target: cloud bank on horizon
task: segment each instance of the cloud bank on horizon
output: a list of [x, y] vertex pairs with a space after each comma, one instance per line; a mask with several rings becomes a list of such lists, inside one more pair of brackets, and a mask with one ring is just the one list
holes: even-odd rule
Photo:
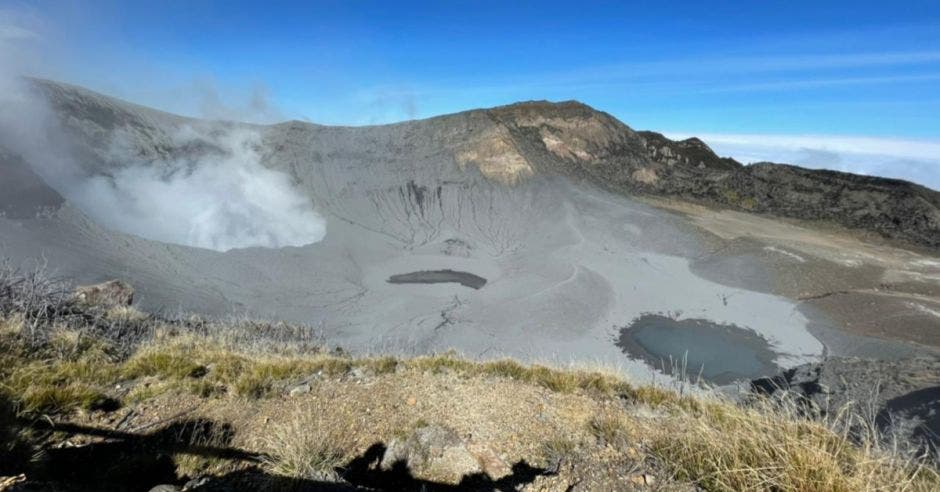
[[681, 133], [665, 133], [670, 138], [683, 139], [695, 136], [707, 143], [717, 154], [734, 158], [742, 163], [771, 162], [793, 164], [809, 168], [826, 169], [859, 174], [902, 179], [940, 190], [940, 140], [920, 140], [889, 138], [811, 135], [792, 135]]

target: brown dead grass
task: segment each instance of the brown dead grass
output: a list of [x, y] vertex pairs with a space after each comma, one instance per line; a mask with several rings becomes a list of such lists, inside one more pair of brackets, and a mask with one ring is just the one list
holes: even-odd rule
[[[768, 405], [745, 408], [725, 400], [679, 395], [664, 388], [632, 385], [608, 371], [561, 369], [509, 360], [471, 361], [452, 353], [406, 359], [387, 357], [354, 358], [318, 351], [303, 352], [239, 350], [213, 339], [168, 330], [127, 357], [115, 356], [107, 343], [67, 329], [54, 334], [43, 351], [31, 353], [16, 344], [21, 322], [14, 318], [0, 319], [0, 394], [26, 415], [52, 414], [61, 419], [75, 418], [75, 412], [100, 409], [108, 399], [133, 408], [155, 421], [179, 410], [182, 400], [194, 402], [203, 416], [232, 424], [237, 431], [234, 445], [265, 454], [267, 470], [280, 475], [322, 479], [369, 446], [408, 434], [421, 425], [435, 424], [452, 428], [471, 446], [508, 465], [521, 461], [559, 468], [559, 476], [547, 480], [559, 486], [583, 479], [593, 488], [610, 488], [631, 479], [636, 469], [654, 466], [661, 482], [694, 484], [706, 490], [936, 490], [940, 485], [936, 471], [891, 449], [881, 448], [875, 436], [858, 443], [832, 423], [810, 421]], [[176, 459], [180, 470], [217, 472], [228, 465], [183, 457]], [[303, 381], [310, 389], [290, 397], [289, 389]], [[114, 394], [117, 385], [134, 387], [129, 393]], [[82, 418], [105, 418], [106, 412], [90, 412]]]
[[801, 418], [793, 408], [762, 401], [750, 407], [742, 407], [723, 400], [705, 401], [696, 411], [671, 407], [667, 418], [661, 418], [647, 437], [650, 451], [680, 479], [690, 479], [706, 490], [725, 491], [748, 490], [812, 491], [909, 490], [937, 490], [940, 486], [940, 474], [922, 461], [895, 449], [882, 446], [876, 434], [850, 437], [847, 423], [840, 417], [829, 423]]

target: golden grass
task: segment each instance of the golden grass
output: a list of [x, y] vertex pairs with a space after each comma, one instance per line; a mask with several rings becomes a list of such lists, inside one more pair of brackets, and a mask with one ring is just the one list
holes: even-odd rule
[[52, 413], [74, 408], [93, 409], [112, 405], [112, 401], [101, 387], [101, 383], [115, 381], [117, 374], [116, 368], [109, 359], [106, 345], [100, 342], [70, 331], [58, 331], [50, 337], [50, 355], [39, 359], [31, 359], [24, 356], [21, 349], [7, 342], [1, 343], [7, 351], [0, 367], [0, 385], [10, 400], [16, 402], [21, 411]]
[[626, 446], [628, 439], [627, 422], [625, 422], [626, 416], [622, 413], [611, 413], [613, 412], [593, 416], [588, 422], [588, 431], [598, 439], [603, 444], [619, 447]]
[[349, 423], [341, 421], [338, 417], [343, 412], [332, 412], [328, 409], [313, 405], [309, 405], [296, 411], [285, 421], [274, 425], [261, 443], [266, 452], [264, 462], [267, 469], [274, 474], [292, 478], [322, 480], [335, 478], [337, 468], [346, 463], [348, 450], [352, 448], [351, 437], [345, 432], [353, 426]]
[[940, 486], [936, 471], [917, 462], [878, 448], [875, 441], [867, 440], [860, 445], [855, 445], [846, 432], [836, 432], [824, 423], [806, 420], [767, 402], [754, 408], [743, 408], [729, 402], [713, 401], [700, 405], [694, 410], [675, 408], [650, 431], [650, 450], [681, 479], [692, 481], [709, 491], [764, 490], [790, 491], [937, 490]]
[[[169, 391], [188, 392], [204, 399], [233, 397], [262, 399], [285, 394], [292, 385], [310, 378], [345, 378], [352, 370], [409, 381], [444, 373], [485, 382], [490, 378], [507, 379], [560, 394], [574, 394], [583, 401], [602, 402], [605, 410], [586, 420], [578, 432], [617, 452], [643, 445], [674, 477], [714, 491], [764, 489], [785, 491], [940, 490], [940, 480], [935, 470], [878, 446], [874, 437], [857, 446], [847, 434], [826, 423], [806, 420], [770, 404], [746, 408], [727, 401], [680, 395], [666, 389], [648, 386], [635, 387], [615, 375], [601, 370], [567, 370], [509, 360], [471, 361], [453, 353], [404, 359], [385, 356], [358, 358], [320, 352], [294, 353], [243, 351], [192, 334], [174, 335], [171, 329], [126, 358], [114, 356], [108, 344], [73, 330], [54, 331], [46, 348], [33, 354], [16, 344], [23, 323], [13, 317], [0, 320], [0, 393], [23, 413], [67, 413], [77, 409], [99, 409], [114, 402], [111, 393], [117, 383], [132, 385], [132, 391], [121, 397], [124, 403], [144, 401]], [[272, 427], [261, 444], [271, 457], [266, 465], [273, 473], [298, 478], [324, 478], [347, 459], [357, 437], [350, 434], [351, 422], [366, 417], [333, 405], [300, 409]], [[581, 442], [547, 429], [541, 446], [546, 462], [557, 462], [577, 450]], [[212, 469], [213, 463], [186, 458], [179, 466], [194, 471]], [[653, 412], [637, 411], [644, 406]]]
[[632, 386], [621, 378], [597, 371], [570, 370], [558, 369], [536, 364], [528, 365], [509, 359], [479, 362], [464, 359], [453, 353], [447, 353], [439, 355], [418, 357], [404, 361], [404, 366], [411, 369], [436, 373], [450, 371], [471, 377], [480, 376], [508, 378], [544, 387], [550, 390], [563, 393], [569, 393], [580, 390], [607, 395], [617, 395], [630, 396], [634, 394]]
[[[232, 469], [233, 461], [209, 454], [175, 453], [172, 458], [178, 475], [192, 477], [210, 475], [218, 473], [224, 473]], [[187, 436], [189, 445], [201, 447], [210, 447], [224, 448], [230, 445], [231, 431], [221, 426], [214, 426], [208, 425], [203, 428], [196, 427]]]
[[155, 376], [162, 379], [177, 380], [189, 377], [200, 377], [207, 369], [187, 355], [158, 349], [150, 349], [135, 356], [123, 365], [121, 373], [128, 379], [151, 376]]

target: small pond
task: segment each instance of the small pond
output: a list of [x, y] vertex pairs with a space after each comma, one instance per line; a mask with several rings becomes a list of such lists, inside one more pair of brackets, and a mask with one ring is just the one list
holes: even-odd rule
[[748, 380], [777, 373], [781, 369], [773, 362], [777, 355], [772, 349], [767, 340], [752, 330], [731, 324], [722, 324], [704, 319], [687, 319], [679, 320], [659, 314], [643, 314], [621, 329], [616, 343], [625, 353], [669, 374], [673, 374], [685, 367], [685, 374], [693, 381], [701, 374], [702, 379], [713, 384], [723, 385], [739, 380]]
[[434, 270], [422, 271], [393, 275], [387, 280], [390, 283], [399, 284], [418, 283], [423, 284], [446, 283], [458, 283], [464, 286], [476, 289], [482, 288], [487, 282], [485, 278], [466, 272], [445, 269], [443, 270]]

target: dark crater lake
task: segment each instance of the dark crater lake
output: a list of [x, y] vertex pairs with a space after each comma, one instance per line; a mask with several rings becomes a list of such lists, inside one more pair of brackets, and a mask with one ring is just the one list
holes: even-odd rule
[[387, 280], [389, 283], [400, 284], [418, 283], [423, 284], [446, 283], [457, 283], [475, 289], [480, 289], [488, 282], [485, 278], [466, 272], [445, 269], [443, 270], [436, 270], [422, 271], [393, 275]]
[[644, 314], [620, 330], [619, 338], [615, 342], [625, 353], [669, 374], [682, 370], [683, 360], [686, 374], [693, 381], [701, 374], [702, 379], [713, 384], [723, 385], [739, 380], [748, 380], [777, 373], [781, 369], [773, 362], [777, 355], [771, 348], [767, 340], [751, 330], [731, 324], [722, 324], [703, 319], [689, 319], [679, 320], [659, 314]]

